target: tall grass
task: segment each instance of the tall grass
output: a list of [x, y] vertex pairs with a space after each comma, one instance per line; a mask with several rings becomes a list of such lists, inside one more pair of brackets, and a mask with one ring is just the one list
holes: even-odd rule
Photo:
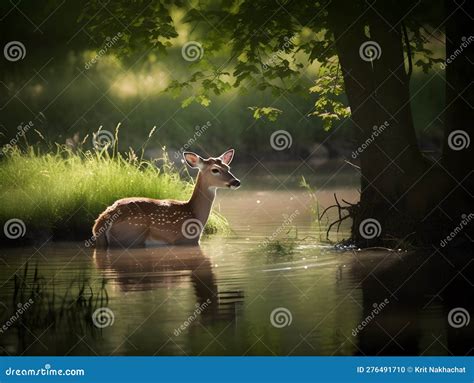
[[[106, 287], [107, 279], [93, 281], [82, 274], [72, 279], [65, 290], [56, 291], [54, 279], [48, 281], [39, 271], [38, 265], [30, 272], [28, 262], [22, 271], [14, 274], [14, 285], [11, 311], [7, 317], [14, 319], [11, 322], [18, 327], [20, 336], [28, 335], [23, 329], [34, 330], [54, 329], [63, 322], [78, 332], [83, 332], [86, 327], [93, 328], [92, 315], [95, 309], [108, 306], [109, 299]], [[19, 313], [18, 308], [23, 308]]]
[[[60, 239], [83, 239], [90, 235], [92, 225], [95, 219], [104, 208], [120, 198], [137, 196], [164, 199], [187, 199], [191, 194], [193, 185], [191, 180], [183, 180], [178, 172], [167, 158], [159, 159], [159, 168], [156, 161], [151, 161], [140, 158], [131, 150], [126, 154], [116, 152], [116, 147], [99, 150], [83, 150], [79, 147], [73, 148], [62, 145], [56, 145], [56, 150], [42, 153], [40, 149], [29, 146], [23, 151], [13, 148], [6, 152], [0, 164], [0, 220], [1, 224], [12, 218], [21, 219], [26, 225], [28, 237], [33, 238], [40, 233]], [[221, 216], [213, 212], [206, 228], [206, 232], [215, 232], [226, 227], [226, 220]]]
[[319, 241], [323, 240], [321, 235], [323, 231], [322, 229], [320, 211], [320, 207], [315, 188], [312, 187], [305, 178], [303, 175], [300, 182], [300, 187], [306, 190], [309, 196], [310, 200], [310, 210], [313, 224], [317, 226], [317, 232], [319, 236]]

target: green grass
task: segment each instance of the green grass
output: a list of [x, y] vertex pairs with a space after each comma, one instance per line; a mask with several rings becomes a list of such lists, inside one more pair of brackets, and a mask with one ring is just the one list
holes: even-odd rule
[[[6, 152], [0, 162], [0, 221], [2, 225], [8, 220], [14, 218], [21, 219], [26, 225], [27, 237], [34, 239], [40, 233], [63, 239], [85, 239], [90, 233], [94, 220], [104, 208], [120, 198], [137, 196], [164, 199], [169, 198], [186, 200], [191, 194], [193, 186], [192, 181], [185, 181], [166, 158], [159, 160], [160, 167], [156, 167], [156, 161], [149, 161], [138, 158], [133, 151], [123, 154], [118, 153], [115, 148], [85, 151], [80, 148], [71, 149], [57, 144], [54, 152], [41, 153], [39, 149], [29, 146], [23, 151], [13, 148]], [[213, 212], [206, 227], [206, 233], [213, 233], [226, 229], [227, 223], [225, 218]]]

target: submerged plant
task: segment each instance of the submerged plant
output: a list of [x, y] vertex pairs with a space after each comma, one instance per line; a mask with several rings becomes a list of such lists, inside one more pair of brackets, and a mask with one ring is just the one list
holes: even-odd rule
[[[264, 248], [268, 255], [275, 256], [288, 256], [293, 254], [300, 240], [298, 238], [298, 232], [296, 227], [294, 227], [285, 232], [283, 236], [265, 241]], [[291, 232], [294, 231], [294, 234]]]
[[101, 279], [99, 285], [95, 284], [88, 278], [83, 275], [74, 278], [63, 292], [59, 293], [56, 289], [54, 278], [49, 281], [39, 273], [37, 264], [31, 276], [27, 262], [22, 273], [14, 274], [14, 286], [12, 300], [12, 309], [8, 316], [7, 323], [12, 327], [18, 328], [19, 336], [23, 336], [25, 331], [29, 332], [39, 330], [55, 329], [59, 324], [65, 324], [76, 331], [84, 331], [86, 327], [91, 327], [93, 323], [92, 314], [97, 307], [107, 307], [109, 299], [106, 287], [106, 279]]

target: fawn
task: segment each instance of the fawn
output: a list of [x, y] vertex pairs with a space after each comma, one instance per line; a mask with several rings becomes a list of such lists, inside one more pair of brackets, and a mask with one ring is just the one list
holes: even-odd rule
[[96, 247], [139, 247], [159, 245], [193, 245], [198, 244], [204, 227], [208, 219], [216, 194], [216, 188], [227, 188], [236, 189], [240, 186], [240, 182], [230, 171], [229, 165], [234, 157], [234, 149], [230, 149], [217, 158], [204, 159], [192, 152], [183, 152], [184, 161], [191, 167], [199, 169], [193, 193], [189, 201], [162, 200], [147, 198], [126, 198], [118, 200], [104, 211], [96, 220], [93, 229], [93, 237], [96, 243]]

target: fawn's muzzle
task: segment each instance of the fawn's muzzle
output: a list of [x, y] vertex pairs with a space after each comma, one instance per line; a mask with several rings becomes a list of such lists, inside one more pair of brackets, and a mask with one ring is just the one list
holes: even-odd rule
[[241, 184], [239, 180], [237, 179], [233, 179], [233, 180], [229, 182], [229, 187], [232, 189], [237, 189]]

